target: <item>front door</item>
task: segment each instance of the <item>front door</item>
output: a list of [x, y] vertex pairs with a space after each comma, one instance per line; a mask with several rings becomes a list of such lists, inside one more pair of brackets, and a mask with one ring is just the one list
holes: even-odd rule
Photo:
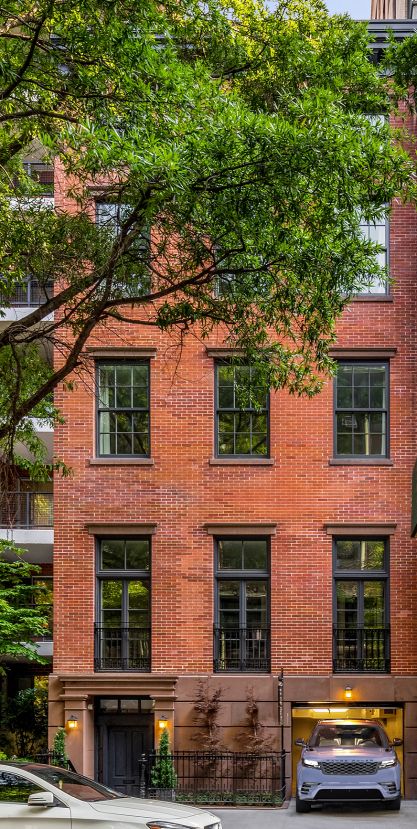
[[150, 751], [152, 747], [153, 719], [150, 715], [134, 715], [121, 713], [114, 715], [99, 715], [97, 719], [97, 776], [99, 781], [123, 794], [134, 796], [139, 796], [140, 772], [139, 762], [141, 755]]

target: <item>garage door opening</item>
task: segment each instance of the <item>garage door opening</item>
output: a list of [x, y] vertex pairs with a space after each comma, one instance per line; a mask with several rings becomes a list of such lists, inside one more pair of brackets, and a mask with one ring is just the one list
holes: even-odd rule
[[[340, 719], [375, 719], [380, 721], [384, 727], [390, 740], [397, 738], [403, 739], [403, 708], [396, 706], [386, 705], [382, 706], [364, 707], [358, 705], [350, 706], [341, 704], [333, 705], [318, 704], [313, 706], [294, 706], [292, 710], [292, 792], [295, 796], [296, 772], [297, 764], [300, 758], [301, 748], [294, 745], [296, 739], [301, 738], [308, 740], [315, 724], [319, 720]], [[402, 776], [402, 791], [404, 774], [403, 761], [403, 746], [396, 749], [401, 764]]]

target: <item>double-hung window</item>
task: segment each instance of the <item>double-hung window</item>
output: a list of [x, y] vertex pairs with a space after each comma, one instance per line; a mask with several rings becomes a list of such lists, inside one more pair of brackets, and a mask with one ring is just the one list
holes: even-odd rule
[[95, 653], [95, 671], [150, 671], [150, 538], [128, 538], [104, 538], [98, 541], [96, 634]]
[[216, 615], [214, 645], [214, 662], [216, 671], [268, 672], [270, 668], [269, 590], [269, 552], [267, 539], [258, 538], [227, 538], [216, 540]]
[[216, 366], [216, 452], [218, 457], [267, 457], [269, 453], [269, 393], [257, 376], [255, 368], [247, 365], [224, 362], [218, 362]]
[[334, 648], [333, 658], [335, 671], [378, 672], [389, 672], [388, 579], [388, 545], [386, 539], [358, 538], [347, 538], [334, 540]]
[[[376, 261], [379, 267], [388, 269], [389, 265], [388, 250], [389, 226], [388, 217], [375, 222], [368, 222], [362, 221], [360, 224], [360, 230], [365, 239], [379, 245], [381, 249], [379, 253], [375, 254]], [[382, 295], [387, 295], [389, 288], [387, 278], [381, 277], [380, 278], [374, 277], [370, 282], [361, 289], [360, 294], [365, 295], [369, 294]]]
[[335, 453], [337, 457], [364, 458], [379, 458], [388, 456], [388, 364], [384, 362], [352, 362], [339, 362], [335, 384]]
[[[145, 225], [137, 234], [132, 242], [119, 258], [115, 268], [115, 273], [113, 279], [113, 294], [122, 297], [137, 297], [149, 293], [151, 286], [151, 282], [149, 266], [150, 262], [150, 230], [149, 225]], [[120, 233], [124, 222], [128, 219], [131, 209], [130, 205], [97, 200], [96, 205], [95, 220], [96, 224], [108, 231], [108, 236], [111, 241]]]
[[149, 361], [126, 361], [97, 363], [97, 451], [99, 456], [138, 457], [148, 457], [150, 450], [150, 416]]

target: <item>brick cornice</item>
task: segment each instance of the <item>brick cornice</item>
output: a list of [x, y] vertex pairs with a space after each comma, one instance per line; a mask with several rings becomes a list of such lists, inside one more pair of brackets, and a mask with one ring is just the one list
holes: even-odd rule
[[325, 523], [324, 527], [328, 535], [342, 535], [351, 536], [374, 535], [386, 536], [394, 533], [397, 526], [396, 522], [371, 522], [359, 522], [355, 523], [341, 522]]

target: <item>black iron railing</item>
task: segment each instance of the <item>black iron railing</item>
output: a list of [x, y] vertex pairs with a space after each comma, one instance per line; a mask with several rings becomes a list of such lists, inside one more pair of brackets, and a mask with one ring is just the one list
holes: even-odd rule
[[47, 751], [38, 753], [33, 756], [33, 762], [51, 765], [56, 766], [70, 770], [75, 772], [76, 770], [73, 764], [69, 758], [51, 750], [52, 751]]
[[214, 627], [214, 668], [216, 672], [270, 672], [270, 628], [230, 628]]
[[53, 526], [53, 492], [4, 492], [0, 494], [0, 526], [5, 527], [24, 528], [28, 529], [39, 528], [48, 528]]
[[[53, 293], [53, 282], [46, 282], [41, 284], [38, 280], [28, 277], [21, 285], [17, 285], [11, 293], [2, 290], [2, 283], [0, 277], [0, 305], [5, 305], [15, 307], [38, 307], [52, 297]], [[3, 281], [3, 286], [6, 284]]]
[[150, 672], [150, 652], [151, 632], [149, 628], [122, 627], [115, 628], [96, 626], [95, 633], [95, 671], [127, 671]]
[[140, 794], [169, 800], [175, 798], [177, 801], [202, 804], [240, 804], [253, 805], [260, 804], [271, 805], [278, 804], [285, 799], [285, 752], [273, 752], [265, 754], [176, 751], [168, 756], [175, 771], [175, 788], [166, 790], [155, 788], [155, 776], [151, 772], [158, 760], [158, 752], [152, 752], [148, 755], [143, 755], [140, 762]]
[[389, 640], [389, 627], [370, 628], [366, 627], [346, 628], [334, 627], [333, 632], [333, 667], [335, 672], [390, 672]]

